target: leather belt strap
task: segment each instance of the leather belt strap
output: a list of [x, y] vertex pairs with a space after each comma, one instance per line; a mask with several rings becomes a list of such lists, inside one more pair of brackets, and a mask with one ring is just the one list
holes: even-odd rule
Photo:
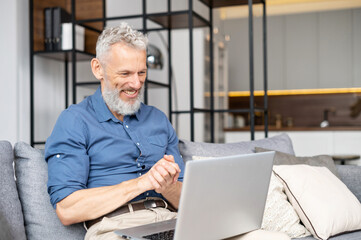
[[[142, 210], [160, 207], [166, 208], [172, 211], [173, 211], [164, 200], [153, 200], [147, 199], [147, 200], [140, 202], [133, 203], [129, 203], [134, 211]], [[91, 220], [85, 222], [85, 225], [87, 229], [88, 229], [95, 224], [99, 222], [105, 217], [109, 218], [130, 212], [130, 210], [128, 204], [126, 204], [107, 214], [101, 217]]]

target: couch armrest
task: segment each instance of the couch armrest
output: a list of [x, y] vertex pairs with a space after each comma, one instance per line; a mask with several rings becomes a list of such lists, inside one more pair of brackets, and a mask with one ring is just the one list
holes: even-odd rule
[[336, 165], [337, 167], [338, 172], [341, 178], [341, 179], [345, 184], [358, 199], [361, 203], [361, 166], [349, 165]]

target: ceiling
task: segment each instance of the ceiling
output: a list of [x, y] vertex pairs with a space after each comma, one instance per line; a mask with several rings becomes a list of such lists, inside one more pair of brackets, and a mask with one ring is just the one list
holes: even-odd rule
[[[361, 8], [361, 0], [266, 0], [267, 12], [267, 16], [277, 15], [281, 15], [301, 13], [314, 12], [327, 11], [347, 9], [357, 8]], [[220, 17], [222, 20], [248, 17], [248, 6], [246, 5], [244, 6], [228, 7], [220, 8]], [[258, 4], [254, 6], [254, 16], [262, 16], [262, 5]]]

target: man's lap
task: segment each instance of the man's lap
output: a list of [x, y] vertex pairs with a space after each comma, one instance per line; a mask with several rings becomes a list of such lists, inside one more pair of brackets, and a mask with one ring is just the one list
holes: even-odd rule
[[[123, 239], [113, 232], [118, 229], [123, 229], [147, 224], [166, 220], [173, 219], [177, 217], [177, 213], [164, 208], [155, 208], [153, 209], [147, 209], [143, 210], [135, 211], [109, 218], [104, 217], [102, 221], [92, 226], [88, 231], [85, 237], [85, 240], [118, 240]], [[273, 239], [282, 240], [287, 240], [291, 239], [284, 233], [272, 232], [261, 230], [256, 230], [254, 231], [227, 239], [230, 240], [275, 240]]]
[[176, 218], [177, 213], [164, 208], [155, 208], [153, 209], [148, 209], [131, 212], [110, 218], [105, 218], [100, 222], [92, 226], [88, 231], [85, 237], [85, 240], [89, 240], [112, 239], [122, 239], [112, 232], [118, 229], [123, 229], [147, 224], [162, 221]]

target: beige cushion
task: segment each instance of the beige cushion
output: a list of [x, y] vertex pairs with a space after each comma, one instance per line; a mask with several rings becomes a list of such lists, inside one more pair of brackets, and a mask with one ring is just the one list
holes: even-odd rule
[[316, 239], [327, 239], [332, 236], [345, 232], [358, 230], [361, 229], [361, 204], [346, 186], [333, 174], [325, 167], [318, 167], [306, 165], [282, 165], [278, 166], [274, 166], [274, 173], [283, 181], [288, 198], [305, 226], [313, 235]]

